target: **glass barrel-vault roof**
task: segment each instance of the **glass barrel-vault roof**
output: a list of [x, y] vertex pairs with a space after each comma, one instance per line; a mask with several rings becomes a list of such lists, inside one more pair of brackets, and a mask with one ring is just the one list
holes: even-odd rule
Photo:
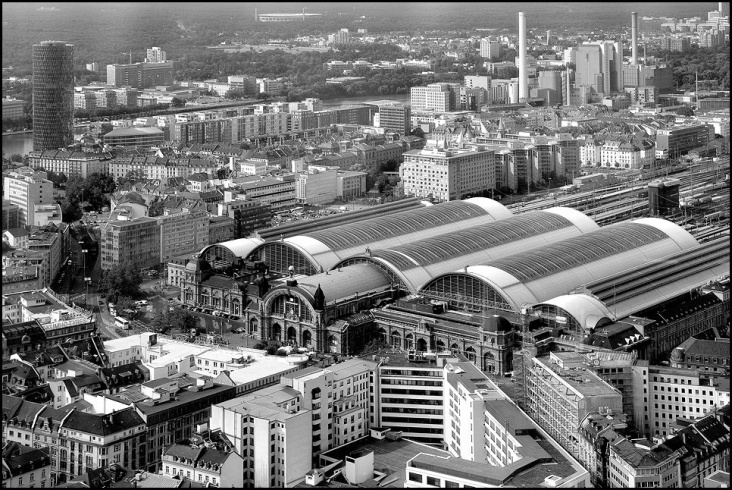
[[523, 283], [561, 271], [570, 269], [636, 248], [670, 238], [667, 234], [655, 227], [637, 223], [623, 223], [619, 225], [606, 227], [592, 233], [575, 237], [534, 250], [519, 253], [514, 255], [489, 262], [485, 265], [494, 267], [508, 272]]
[[[392, 215], [374, 218], [354, 223], [345, 224], [328, 229], [304, 234], [303, 236], [318, 240], [334, 251], [346, 249], [363, 245], [367, 245], [394, 237], [421, 232], [427, 232], [434, 227], [463, 221], [484, 216], [493, 219], [501, 218], [505, 216], [495, 216], [483, 207], [466, 201], [452, 201], [433, 206], [396, 213]], [[510, 215], [509, 211], [505, 214]]]
[[506, 219], [480, 225], [455, 232], [431, 237], [420, 241], [394, 247], [390, 249], [373, 251], [373, 256], [382, 258], [403, 271], [414, 267], [431, 265], [446, 260], [484, 250], [574, 225], [569, 219], [556, 214], [538, 211], [521, 215], [517, 215]]

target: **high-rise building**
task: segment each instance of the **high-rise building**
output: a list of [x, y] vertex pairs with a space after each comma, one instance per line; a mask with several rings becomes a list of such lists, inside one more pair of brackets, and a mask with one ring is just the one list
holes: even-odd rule
[[499, 56], [500, 46], [499, 42], [489, 38], [481, 39], [480, 50], [480, 56], [489, 60]]
[[146, 63], [154, 63], [163, 62], [167, 61], [167, 57], [166, 52], [159, 47], [154, 47], [147, 49]]
[[551, 106], [562, 103], [563, 99], [562, 82], [562, 71], [543, 71], [539, 72], [538, 83], [539, 89], [543, 89], [547, 90], [546, 105]]
[[395, 103], [378, 104], [379, 110], [379, 121], [380, 127], [384, 128], [388, 131], [394, 131], [404, 136], [408, 135], [411, 130], [411, 106]]
[[33, 150], [57, 149], [68, 146], [73, 140], [74, 87], [73, 64], [73, 45], [56, 41], [46, 41], [33, 46]]
[[528, 98], [528, 79], [526, 54], [526, 18], [524, 12], [519, 12], [519, 47], [518, 51], [519, 67], [519, 85], [518, 102], [525, 102]]
[[591, 87], [591, 94], [604, 94], [608, 95], [612, 92], [619, 91], [621, 86], [620, 60], [623, 54], [619, 52], [620, 43], [604, 42], [597, 44], [587, 44], [578, 47], [576, 58], [576, 87], [585, 86]]
[[41, 173], [30, 176], [12, 172], [4, 177], [4, 192], [3, 199], [9, 200], [12, 204], [17, 205], [19, 209], [18, 216], [18, 226], [23, 227], [28, 226], [34, 223], [34, 206], [44, 204], [53, 204], [53, 186], [52, 182], [44, 178], [45, 174]]

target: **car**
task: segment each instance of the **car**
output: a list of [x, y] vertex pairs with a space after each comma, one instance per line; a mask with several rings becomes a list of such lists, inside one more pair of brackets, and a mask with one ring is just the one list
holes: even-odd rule
[[148, 305], [148, 301], [144, 300], [139, 300], [134, 303], [138, 306], [146, 306]]

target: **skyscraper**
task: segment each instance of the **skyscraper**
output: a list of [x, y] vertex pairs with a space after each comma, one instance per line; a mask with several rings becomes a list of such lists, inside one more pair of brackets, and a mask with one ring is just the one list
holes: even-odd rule
[[519, 12], [519, 50], [518, 54], [519, 62], [519, 102], [526, 102], [528, 97], [528, 76], [526, 62], [526, 20], [524, 12]]
[[57, 41], [46, 41], [33, 46], [33, 150], [57, 149], [67, 146], [73, 142], [74, 81], [73, 70], [73, 45]]

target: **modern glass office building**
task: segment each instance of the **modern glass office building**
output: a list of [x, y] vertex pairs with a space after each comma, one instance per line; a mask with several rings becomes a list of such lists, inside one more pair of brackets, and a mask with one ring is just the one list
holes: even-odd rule
[[33, 46], [33, 149], [37, 151], [64, 148], [73, 142], [74, 87], [73, 64], [73, 45], [57, 41], [46, 41]]

